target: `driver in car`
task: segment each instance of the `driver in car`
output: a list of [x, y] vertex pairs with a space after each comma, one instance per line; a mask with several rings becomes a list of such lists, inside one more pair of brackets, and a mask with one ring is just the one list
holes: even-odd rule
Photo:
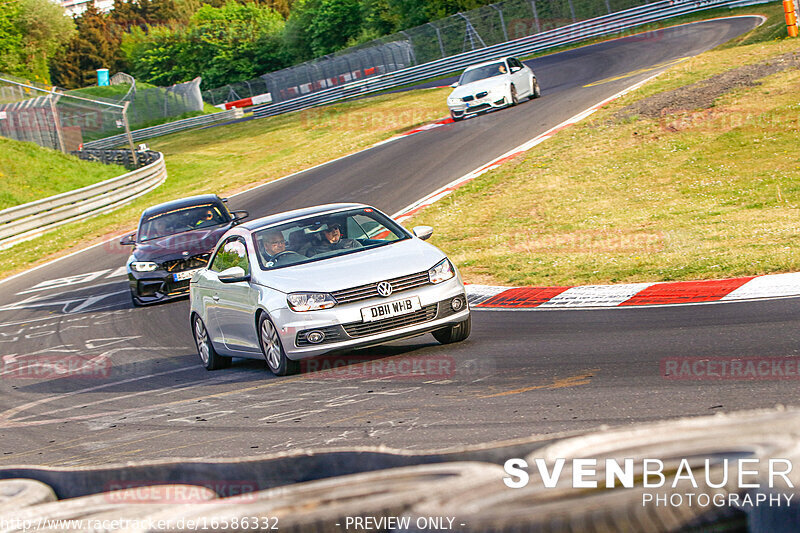
[[322, 231], [323, 238], [321, 243], [311, 247], [305, 254], [310, 257], [314, 255], [342, 249], [360, 248], [363, 245], [354, 239], [346, 238], [342, 238], [341, 225], [337, 223], [327, 224], [327, 228]]
[[298, 263], [298, 259], [305, 259], [294, 251], [286, 250], [286, 243], [285, 239], [280, 231], [269, 231], [263, 240], [266, 263], [267, 267], [280, 266], [286, 264]]

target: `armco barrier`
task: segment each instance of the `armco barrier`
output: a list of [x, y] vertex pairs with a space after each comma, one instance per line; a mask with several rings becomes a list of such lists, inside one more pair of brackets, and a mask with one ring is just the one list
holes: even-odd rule
[[138, 156], [152, 161], [147, 165], [117, 177], [90, 186], [0, 211], [0, 249], [5, 249], [19, 242], [33, 238], [61, 225], [113, 210], [127, 203], [160, 185], [168, 177], [162, 153], [147, 151], [149, 152], [137, 152]]
[[685, 1], [664, 0], [621, 11], [491, 46], [478, 49], [378, 76], [371, 77], [274, 104], [253, 107], [254, 118], [261, 118], [304, 109], [385, 90], [459, 71], [472, 64], [506, 56], [524, 56], [615, 33], [651, 23], [710, 9], [724, 7], [737, 7], [765, 3], [764, 0], [729, 0]]
[[[199, 116], [132, 131], [131, 135], [135, 143], [152, 138], [195, 128], [206, 126], [220, 122], [242, 118], [244, 113], [241, 109], [233, 109], [225, 111]], [[113, 136], [85, 143], [83, 148], [92, 149], [105, 149], [124, 145], [129, 142], [125, 133]]]

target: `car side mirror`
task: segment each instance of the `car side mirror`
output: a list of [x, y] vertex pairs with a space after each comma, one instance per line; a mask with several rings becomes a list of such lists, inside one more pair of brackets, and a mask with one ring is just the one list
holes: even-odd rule
[[233, 216], [233, 220], [234, 224], [237, 224], [249, 216], [249, 212], [242, 210], [238, 211], [234, 211], [232, 214]]
[[119, 241], [121, 245], [127, 245], [125, 246], [132, 245], [130, 246], [135, 245], [135, 233], [124, 236], [120, 241]]
[[244, 269], [238, 266], [234, 266], [224, 270], [218, 274], [218, 278], [221, 282], [226, 283], [232, 283], [245, 281], [249, 281], [250, 275], [245, 273]]
[[426, 240], [430, 238], [433, 232], [433, 228], [429, 226], [417, 226], [412, 229], [414, 235], [418, 238], [422, 240]]
[[450, 85], [451, 88], [457, 88], [459, 85], [459, 83], [457, 82], [455, 82]]
[[511, 73], [514, 73], [519, 71], [523, 69], [520, 67], [511, 67]]

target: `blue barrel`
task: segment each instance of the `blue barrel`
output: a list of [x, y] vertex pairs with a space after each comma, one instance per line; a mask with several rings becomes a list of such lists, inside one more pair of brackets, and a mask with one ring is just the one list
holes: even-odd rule
[[97, 69], [98, 86], [109, 86], [109, 70], [104, 68], [105, 69]]

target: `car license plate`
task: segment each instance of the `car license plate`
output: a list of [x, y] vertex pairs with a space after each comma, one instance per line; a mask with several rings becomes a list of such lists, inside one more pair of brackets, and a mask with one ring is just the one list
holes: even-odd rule
[[175, 282], [184, 280], [191, 279], [191, 278], [195, 272], [199, 271], [201, 269], [193, 269], [195, 270], [191, 270], [175, 273], [173, 274], [173, 278]]
[[397, 300], [361, 309], [363, 322], [370, 322], [407, 314], [412, 313], [421, 309], [420, 301], [418, 297], [412, 297], [404, 299]]

